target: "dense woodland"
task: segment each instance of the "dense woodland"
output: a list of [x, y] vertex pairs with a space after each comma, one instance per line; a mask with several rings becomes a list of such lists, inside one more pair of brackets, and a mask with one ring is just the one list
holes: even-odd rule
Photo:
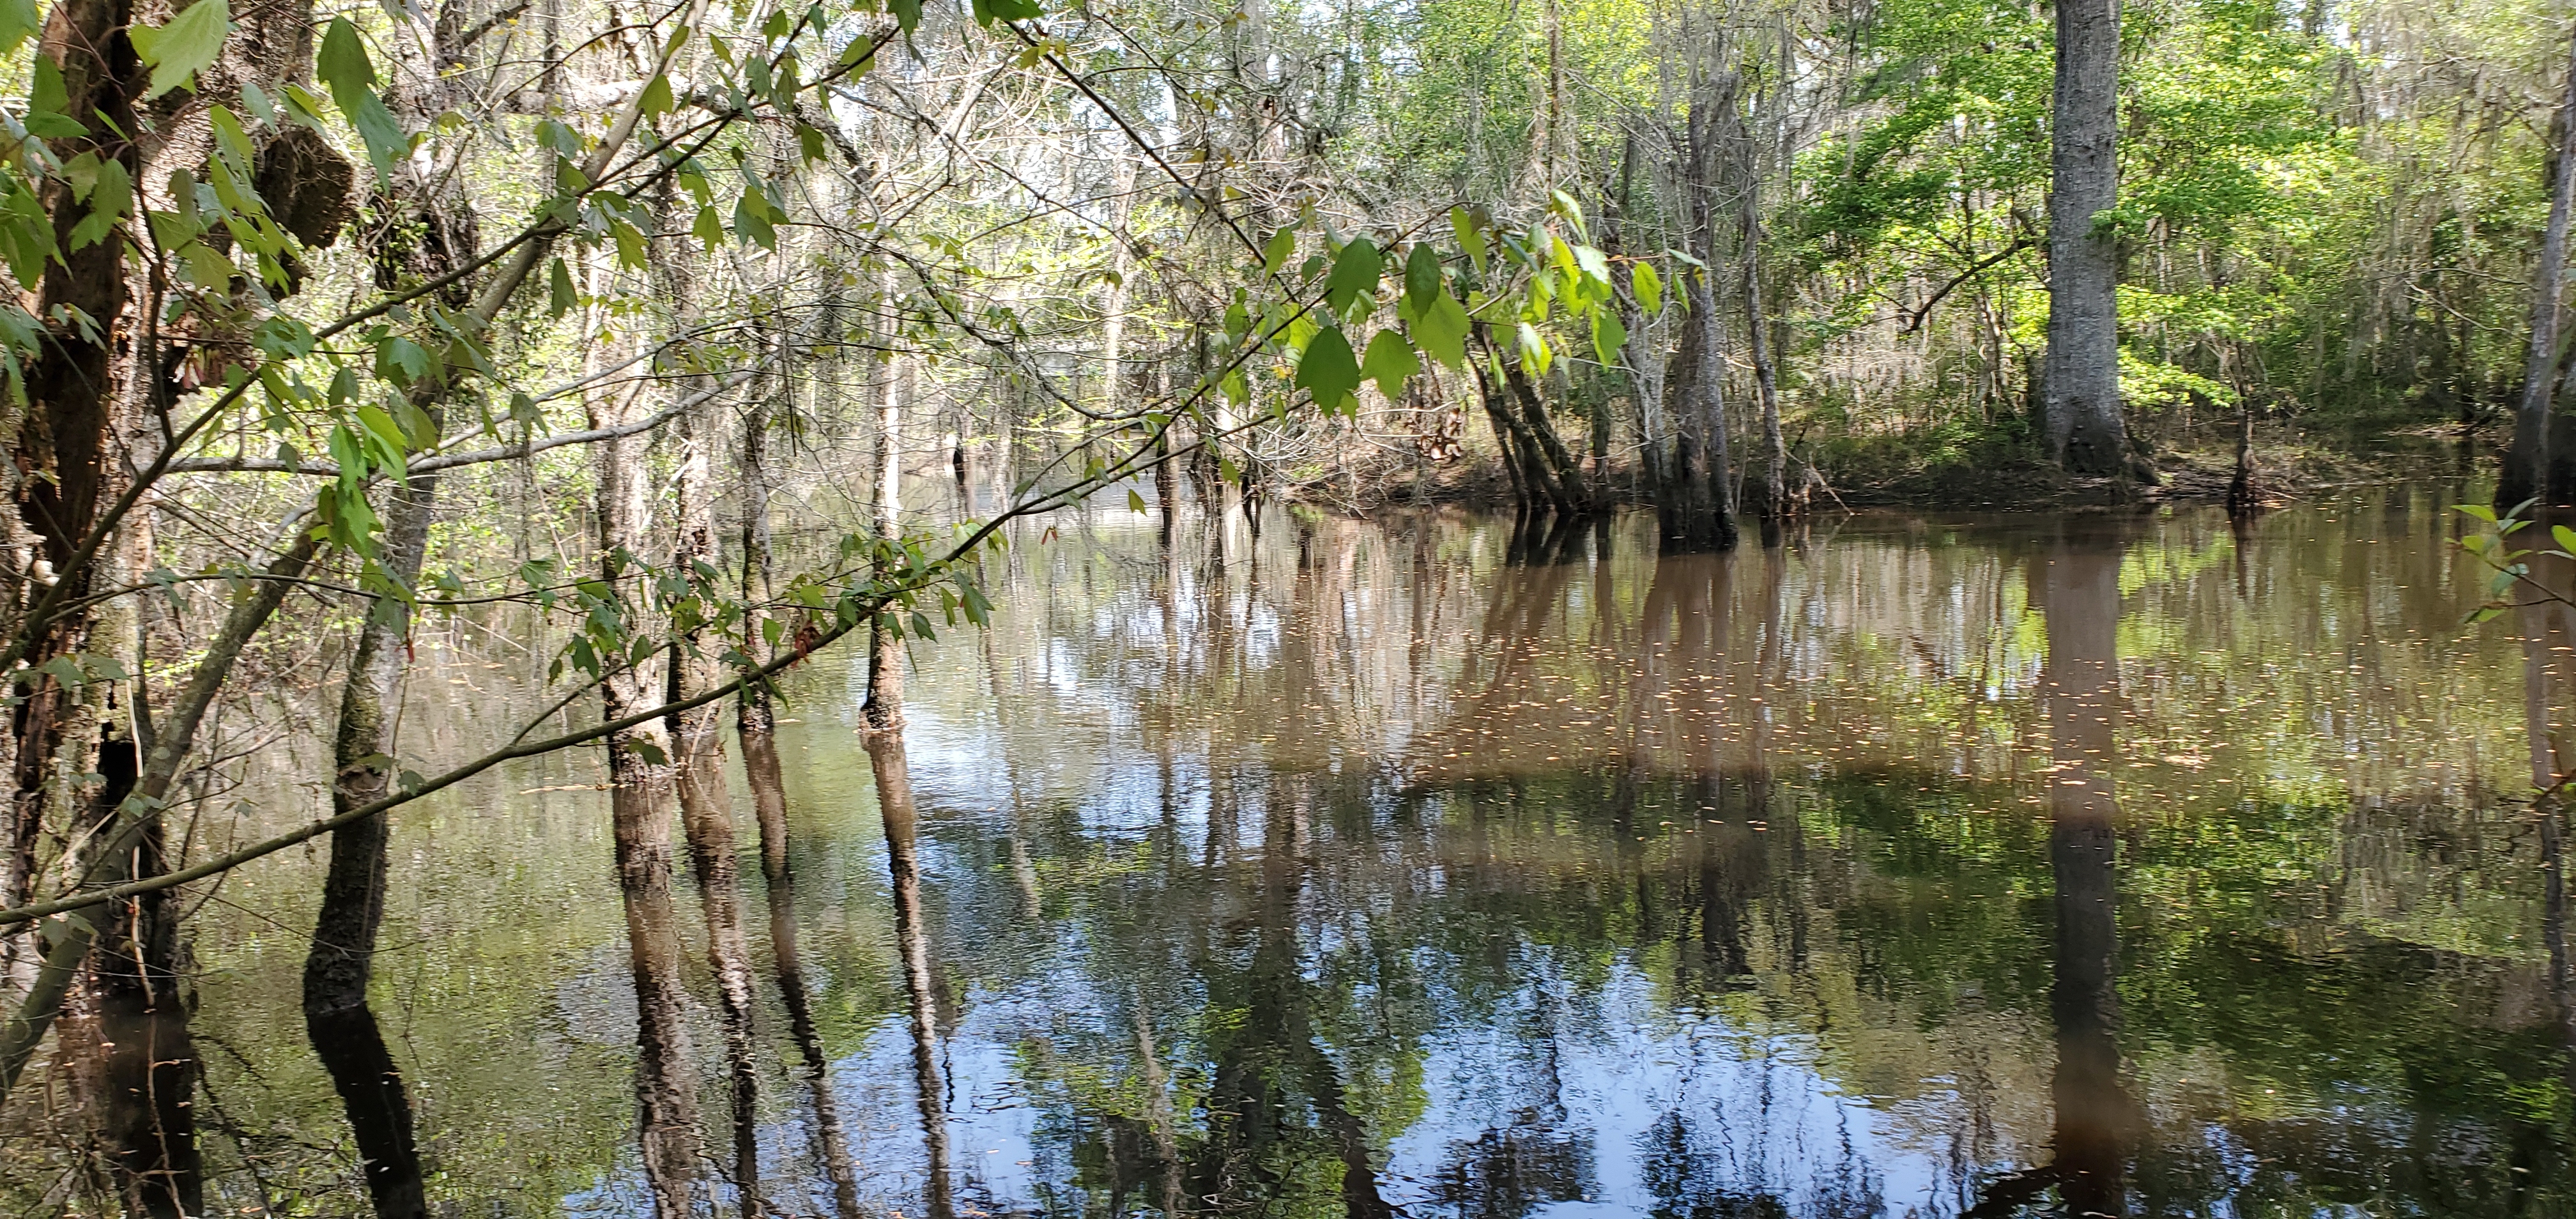
[[[2576, 438], [2553, 408], [2576, 369], [2559, 299], [2576, 178], [2576, 87], [2564, 14], [2525, 0], [2275, 5], [2238, 0], [1415, 0], [1411, 3], [785, 4], [772, 0], [402, 0], [338, 10], [264, 0], [0, 0], [0, 252], [16, 294], [2, 302], [0, 664], [14, 674], [0, 754], [0, 1130], [37, 1095], [82, 1097], [86, 1189], [146, 1214], [198, 1213], [186, 886], [308, 842], [329, 857], [301, 1007], [376, 1164], [406, 1156], [411, 1119], [367, 1002], [388, 873], [387, 813], [508, 761], [604, 748], [641, 1019], [643, 1158], [667, 1208], [684, 1209], [700, 1151], [700, 1097], [652, 1046], [681, 1038], [675, 872], [695, 877], [729, 1049], [741, 1051], [753, 1002], [723, 754], [738, 739], [764, 844], [777, 815], [771, 679], [828, 647], [864, 648], [879, 778], [900, 789], [903, 644], [990, 618], [978, 571], [1017, 520], [1093, 496], [1163, 521], [1297, 499], [1341, 510], [1482, 496], [1565, 522], [1650, 505], [1668, 554], [1776, 543], [1784, 523], [1870, 496], [2042, 505], [2201, 494], [2253, 512], [2320, 450], [2511, 436], [2499, 503], [2576, 488]], [[418, 624], [501, 609], [550, 624], [556, 644], [523, 660], [551, 700], [512, 735], [432, 756], [397, 737]], [[331, 753], [326, 811], [290, 832], [213, 851], [190, 819], [264, 739], [252, 692], [292, 679]], [[421, 1214], [417, 1170], [373, 1184], [381, 1214]], [[727, 1095], [747, 1115], [759, 1083], [745, 1068]]]

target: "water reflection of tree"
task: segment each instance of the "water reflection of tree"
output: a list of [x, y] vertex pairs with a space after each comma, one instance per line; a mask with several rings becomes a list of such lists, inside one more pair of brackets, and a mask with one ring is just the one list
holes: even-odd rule
[[[2383, 1122], [2412, 1108], [2491, 1130], [2497, 1102], [2428, 1074], [2446, 1051], [2508, 1079], [2517, 1033], [2484, 1032], [2510, 968], [2386, 942], [2302, 957], [2278, 940], [2448, 885], [2491, 886], [2492, 843], [2437, 857], [2394, 831], [2446, 823], [2438, 808], [2290, 802], [2194, 732], [2250, 698], [2246, 678], [2165, 639], [2129, 677], [2126, 719], [2108, 710], [2114, 659], [2148, 604], [2206, 603], [2228, 632], [2286, 629], [2241, 619], [2225, 534], [2062, 545], [2066, 567], [1961, 541], [1844, 553], [1839, 573], [1700, 559], [1589, 568], [1488, 562], [1457, 533], [1408, 538], [1403, 549], [1342, 548], [1326, 522], [1272, 533], [1268, 582], [1175, 583], [1144, 649], [1121, 615], [1059, 609], [1065, 653], [1092, 681], [1135, 692], [1137, 654], [1151, 651], [1152, 779], [1044, 801], [1015, 833], [1046, 878], [1047, 917], [1079, 926], [1084, 947], [1051, 965], [1086, 975], [1112, 1033], [1050, 1032], [1058, 1057], [1139, 1081], [1149, 1043], [1177, 1115], [1220, 1092], [1238, 1134], [1267, 1122], [1269, 1162], [1303, 1165], [1336, 1203], [1349, 1164], [1287, 1030], [1302, 1018], [1368, 1144], [1382, 1147], [1423, 1103], [1397, 1086], [1437, 1030], [1509, 1029], [1514, 1059], [1486, 1066], [1517, 1095], [1543, 1096], [1545, 1047], [1559, 1026], [1530, 1018], [1542, 981], [1580, 1024], [1620, 968], [1646, 969], [1669, 1000], [1817, 1039], [1813, 1066], [1872, 1093], [1948, 1076], [1956, 1095], [1906, 1118], [1953, 1138], [1962, 1185], [2021, 1160], [2177, 1208], [2219, 1197], [2351, 1198], [2338, 1165], [2419, 1161], [2398, 1191], [2491, 1211], [2488, 1195], [2443, 1191], [2431, 1144]], [[2177, 1126], [2143, 1129], [2119, 1053], [2121, 1016], [2139, 1038], [2313, 1098], [2356, 1087], [2402, 1098], [2354, 1119], [2215, 1122], [2227, 1101], [2186, 1093]], [[1103, 1132], [1095, 1186], [1128, 1199], [1159, 1191], [1155, 1120], [1128, 1093], [1071, 1084], [1048, 1094], [1074, 1114], [1049, 1130]], [[1507, 1105], [1491, 1127], [1449, 1143], [1450, 1206], [1543, 1193], [1509, 1184], [1533, 1123]], [[2364, 841], [2391, 847], [2323, 888], [2283, 882], [2273, 869]], [[1401, 776], [1354, 764], [1389, 706], [1413, 717]], [[1177, 1154], [1248, 1171], [1257, 1158], [1178, 1118]], [[2149, 810], [2127, 832], [2117, 873], [2107, 853], [2113, 780]], [[2326, 636], [2352, 607], [2317, 592], [2281, 618]], [[2413, 559], [2365, 554], [2360, 591], [2426, 577]], [[2398, 724], [2390, 695], [2355, 689], [2336, 724]], [[2269, 553], [2246, 556], [2251, 588], [2315, 586]], [[956, 839], [964, 877], [1014, 875], [981, 847]], [[2179, 796], [2224, 784], [2251, 796], [2178, 812]], [[1282, 829], [1293, 830], [1296, 882], [1268, 875]], [[1103, 828], [1142, 789], [1157, 807], [1125, 829]], [[960, 963], [997, 980], [1033, 968], [1024, 959]], [[2182, 912], [2114, 935], [2123, 908]], [[2330, 682], [2301, 670], [2284, 676], [2311, 705]], [[1036, 742], [1066, 728], [1023, 701]], [[2377, 677], [2393, 688], [2418, 680], [2389, 657]], [[2317, 1004], [2319, 991], [2386, 998]]]

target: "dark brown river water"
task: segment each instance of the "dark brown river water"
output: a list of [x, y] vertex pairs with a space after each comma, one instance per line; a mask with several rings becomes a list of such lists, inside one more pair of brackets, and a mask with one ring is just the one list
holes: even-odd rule
[[[2216, 512], [1967, 521], [1868, 516], [1818, 525], [1789, 549], [1657, 560], [1650, 520], [1527, 539], [1508, 520], [1430, 515], [1355, 521], [1273, 510], [1253, 532], [1187, 521], [1167, 548], [1152, 518], [1108, 506], [1028, 530], [986, 569], [998, 621], [915, 649], [906, 740], [914, 819], [888, 818], [855, 733], [860, 667], [842, 659], [800, 675], [782, 732], [794, 888], [773, 893], [746, 859], [762, 971], [760, 1192], [779, 1213], [836, 1214], [835, 1176], [867, 1214], [1526, 1216], [2557, 1215], [2576, 1213], [2569, 994], [2555, 824], [2533, 810], [2534, 777], [2576, 767], [2576, 613], [2536, 608], [2464, 629], [2485, 583], [2451, 546], [2463, 521], [2431, 487], [2370, 490], [2232, 530]], [[587, 754], [516, 772], [402, 819], [375, 1008], [415, 1098], [432, 1205], [449, 1216], [650, 1213], [635, 1150], [634, 1006], [596, 758]], [[295, 1010], [318, 857], [274, 860], [235, 877], [198, 916], [211, 1159], [226, 1206], [343, 1214], [364, 1208], [348, 1126]], [[465, 753], [538, 696], [505, 683], [523, 645], [469, 632], [416, 675], [413, 751]], [[711, 1153], [702, 1208], [727, 1207], [723, 1065], [701, 927], [687, 927]], [[777, 989], [777, 934], [791, 931], [824, 1063], [814, 1089]], [[241, 833], [308, 814], [243, 808]], [[918, 862], [918, 887], [891, 884], [890, 854]]]

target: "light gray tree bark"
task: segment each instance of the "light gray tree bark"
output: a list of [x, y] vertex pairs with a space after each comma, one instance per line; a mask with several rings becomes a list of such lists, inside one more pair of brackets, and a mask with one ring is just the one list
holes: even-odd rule
[[2514, 438], [2497, 490], [2496, 505], [2509, 507], [2551, 490], [2543, 484], [2551, 465], [2549, 448], [2555, 365], [2559, 344], [2564, 271], [2571, 216], [2576, 210], [2576, 41], [2572, 41], [2570, 66], [2564, 94], [2552, 128], [2556, 141], [2551, 168], [2551, 205], [2535, 270], [2529, 344], [2524, 386], [2517, 406]]
[[2071, 472], [2097, 476], [2117, 475], [2127, 468], [2126, 433], [2119, 394], [2115, 240], [2095, 220], [2117, 201], [2117, 93], [2120, 32], [2119, 0], [2058, 0], [2052, 137], [2053, 180], [2049, 198], [2050, 310], [2044, 379], [2043, 436], [2049, 456]]

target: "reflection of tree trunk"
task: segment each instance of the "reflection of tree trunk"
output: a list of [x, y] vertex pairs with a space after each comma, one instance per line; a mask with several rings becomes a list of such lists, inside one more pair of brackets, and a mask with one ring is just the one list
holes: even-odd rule
[[1165, 1216], [1183, 1215], [1181, 1168], [1174, 1117], [1170, 1103], [1168, 1080], [1160, 1063], [1151, 1026], [1145, 1014], [1141, 994], [1132, 994], [1130, 1007], [1146, 1095], [1146, 1119], [1157, 1159], [1156, 1170], [1160, 1209]]
[[1274, 796], [1264, 839], [1262, 940], [1254, 968], [1256, 1004], [1276, 1009], [1281, 1046], [1299, 1067], [1312, 1102], [1343, 1163], [1342, 1193], [1347, 1215], [1354, 1219], [1388, 1219], [1394, 1212], [1381, 1195], [1362, 1123], [1347, 1107], [1336, 1067], [1317, 1044], [1308, 990], [1298, 951], [1295, 908], [1298, 891], [1302, 888], [1307, 827], [1303, 802]]
[[740, 1207], [746, 1219], [755, 1219], [761, 1213], [757, 1137], [759, 1084], [752, 1037], [754, 982], [741, 910], [737, 838], [723, 774], [713, 703], [686, 717], [689, 727], [673, 737], [679, 750], [675, 784], [709, 938], [709, 964], [718, 985], [731, 1090], [732, 1122], [735, 1144], [734, 1170]]
[[2564, 1053], [2562, 1069], [2569, 1092], [2576, 1093], [2576, 964], [2571, 964], [2567, 932], [2564, 838], [2564, 800], [2555, 794], [2541, 801], [2538, 809], [2543, 860], [2544, 934], [2548, 948], [2550, 988], [2556, 1005]]
[[869, 733], [865, 742], [877, 788], [888, 851], [898, 944], [909, 1003], [912, 1045], [927, 1166], [925, 1205], [932, 1219], [953, 1219], [943, 1084], [936, 1046], [938, 1012], [923, 911], [919, 865], [916, 847], [917, 817], [909, 784], [906, 750], [900, 732]]
[[[675, 786], [708, 935], [708, 964], [717, 983], [730, 1083], [738, 1205], [746, 1219], [760, 1215], [757, 1113], [759, 1089], [752, 1030], [755, 985], [741, 909], [737, 832], [722, 772], [720, 705], [712, 703], [670, 715], [667, 722], [675, 766]], [[683, 451], [676, 479], [678, 542], [673, 559], [674, 571], [713, 571], [717, 555], [710, 480], [714, 443], [703, 414], [693, 412], [682, 427]], [[672, 647], [667, 692], [672, 703], [697, 696], [721, 683], [725, 676], [711, 639], [704, 631], [691, 631]]]
[[306, 1014], [307, 1036], [331, 1077], [355, 1137], [371, 1199], [379, 1219], [409, 1219], [428, 1215], [407, 1092], [371, 1009], [363, 1006]]
[[[119, 905], [113, 930], [92, 961], [91, 982], [105, 1055], [102, 1127], [129, 1214], [174, 1218], [201, 1214], [201, 1178], [193, 1111], [193, 1091], [200, 1068], [190, 1036], [188, 1003], [180, 988], [189, 970], [178, 936], [176, 901], [166, 889]], [[114, 810], [135, 783], [136, 753], [130, 741], [111, 741], [102, 745], [97, 756], [106, 781], [98, 798], [101, 810]], [[152, 876], [166, 868], [163, 828], [156, 818], [134, 850], [130, 876]]]
[[2129, 1103], [2121, 1087], [2116, 979], [2114, 799], [2109, 768], [2116, 735], [2111, 715], [2117, 686], [2116, 633], [2120, 604], [2117, 550], [2103, 543], [2056, 546], [2040, 589], [2049, 639], [2043, 686], [2053, 737], [2050, 850], [2055, 886], [2055, 979], [2051, 1005], [2058, 1034], [2059, 1062], [2051, 1093], [2056, 1110], [2054, 1179], [2069, 1211], [2080, 1216], [2125, 1214], [2124, 1165]]
[[766, 701], [755, 714], [746, 700], [741, 721], [741, 742], [746, 780], [753, 797], [758, 826], [772, 942], [782, 1000], [788, 1012], [791, 1034], [805, 1063], [804, 1075], [816, 1117], [818, 1157], [833, 1187], [836, 1210], [842, 1219], [858, 1219], [862, 1212], [846, 1135], [830, 1085], [829, 1067], [812, 1014], [811, 992], [801, 964], [782, 774]]
[[[2556, 718], [2576, 699], [2576, 674], [2570, 674], [2569, 646], [2576, 637], [2576, 610], [2552, 602], [2534, 602], [2522, 608], [2520, 626], [2525, 659], [2525, 711], [2533, 787], [2540, 793], [2534, 807], [2542, 855], [2543, 929], [2548, 955], [2548, 979], [2566, 1052], [2563, 1069], [2569, 1090], [2576, 1093], [2576, 963], [2571, 963], [2568, 949], [2564, 839], [2568, 797], [2561, 784], [2576, 764], [2570, 757]], [[2531, 574], [2553, 592], [2565, 596], [2576, 583], [2566, 561], [2536, 555]]]

